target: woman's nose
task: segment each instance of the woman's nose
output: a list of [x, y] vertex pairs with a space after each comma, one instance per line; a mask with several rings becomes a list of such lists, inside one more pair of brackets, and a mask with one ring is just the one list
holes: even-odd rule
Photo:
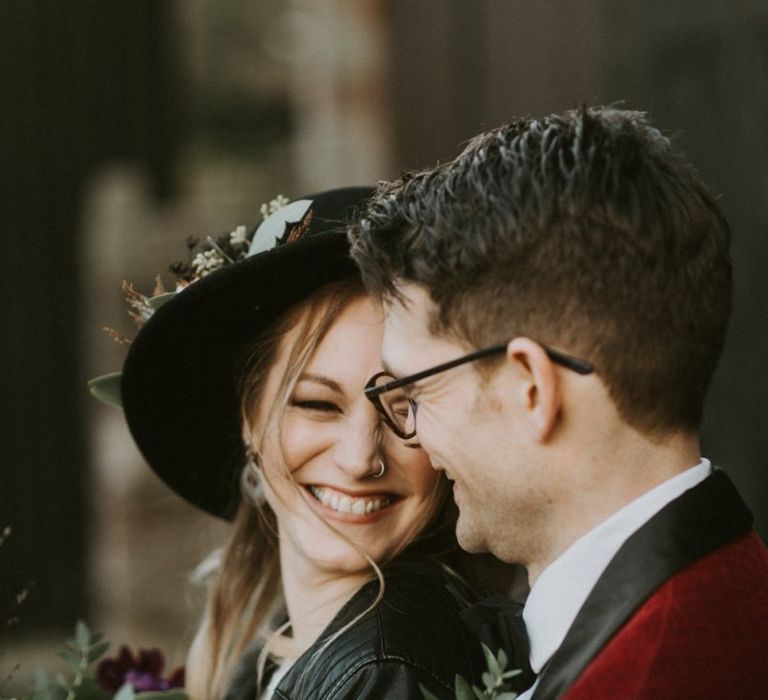
[[375, 415], [367, 415], [354, 420], [350, 419], [345, 425], [340, 435], [335, 448], [335, 457], [337, 465], [346, 473], [355, 478], [363, 478], [380, 469], [378, 464], [381, 440], [381, 424]]

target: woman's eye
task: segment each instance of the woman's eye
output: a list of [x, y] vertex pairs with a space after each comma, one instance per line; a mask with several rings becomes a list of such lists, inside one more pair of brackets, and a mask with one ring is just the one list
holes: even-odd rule
[[321, 412], [341, 412], [341, 409], [335, 404], [329, 401], [317, 400], [310, 400], [292, 399], [291, 405], [302, 409]]
[[407, 418], [410, 411], [410, 406], [408, 401], [404, 397], [400, 397], [392, 403], [392, 410], [394, 414], [403, 418]]

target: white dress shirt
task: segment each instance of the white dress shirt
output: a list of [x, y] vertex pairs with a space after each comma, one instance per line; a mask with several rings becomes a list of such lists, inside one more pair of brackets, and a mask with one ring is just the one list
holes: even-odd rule
[[[597, 581], [625, 541], [667, 504], [705, 479], [713, 471], [710, 462], [703, 458], [699, 464], [658, 485], [625, 506], [576, 541], [542, 572], [531, 589], [523, 611], [530, 644], [530, 661], [532, 669], [538, 674], [563, 641], [577, 614]], [[519, 700], [529, 700], [537, 686], [536, 682], [530, 689], [519, 696]]]

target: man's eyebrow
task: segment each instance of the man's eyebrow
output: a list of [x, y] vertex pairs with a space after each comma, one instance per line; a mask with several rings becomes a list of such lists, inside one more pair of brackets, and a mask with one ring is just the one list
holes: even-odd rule
[[334, 380], [326, 376], [312, 373], [302, 373], [297, 381], [310, 381], [325, 386], [338, 393], [343, 394], [344, 392], [340, 384]]

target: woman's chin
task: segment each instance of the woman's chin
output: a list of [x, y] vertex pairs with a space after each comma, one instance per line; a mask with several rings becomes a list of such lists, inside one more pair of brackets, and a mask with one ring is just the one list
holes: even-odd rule
[[345, 575], [356, 575], [365, 572], [371, 572], [371, 566], [368, 560], [360, 554], [354, 550], [349, 552], [340, 552], [336, 555], [329, 553], [325, 554], [322, 558], [318, 557], [310, 557], [317, 568], [317, 569], [330, 574]]
[[362, 550], [369, 556], [371, 560], [350, 544], [333, 535], [332, 538], [309, 538], [305, 536], [298, 546], [292, 549], [295, 555], [299, 556], [319, 571], [341, 575], [353, 575], [365, 572], [372, 573], [371, 561], [380, 562], [385, 558], [387, 553], [382, 550], [380, 541], [376, 543], [357, 542]]

